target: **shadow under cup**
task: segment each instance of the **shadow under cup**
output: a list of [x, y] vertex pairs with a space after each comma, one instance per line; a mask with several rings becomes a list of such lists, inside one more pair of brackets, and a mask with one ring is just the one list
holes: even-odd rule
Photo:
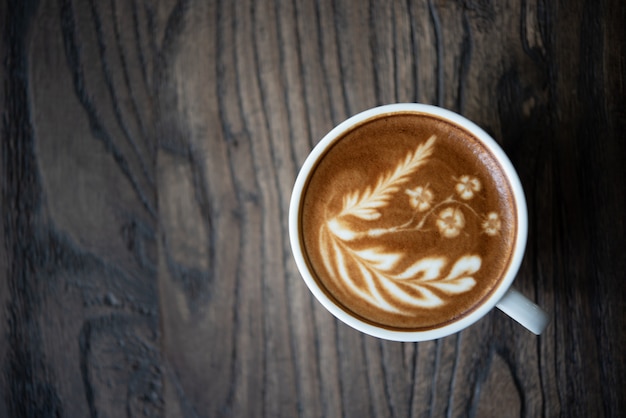
[[325, 136], [307, 158], [294, 185], [289, 216], [290, 239], [295, 260], [303, 279], [316, 298], [336, 317], [358, 330], [377, 337], [401, 341], [419, 341], [439, 338], [467, 327], [489, 312], [505, 295], [516, 275], [524, 253], [527, 231], [527, 213], [523, 191], [515, 170], [497, 143], [475, 124], [456, 114], [437, 107], [417, 104], [396, 104], [370, 109], [343, 122]]

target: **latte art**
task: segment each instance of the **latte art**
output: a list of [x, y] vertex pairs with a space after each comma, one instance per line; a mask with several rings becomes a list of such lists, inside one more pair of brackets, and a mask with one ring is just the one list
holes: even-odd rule
[[[355, 192], [344, 197], [342, 209], [338, 215], [328, 220], [324, 226], [325, 230], [320, 236], [320, 247], [325, 267], [348, 292], [384, 310], [405, 315], [412, 315], [411, 307], [430, 307], [443, 305], [452, 299], [447, 296], [469, 291], [476, 283], [472, 275], [480, 269], [482, 259], [477, 255], [467, 254], [457, 260], [447, 276], [441, 273], [450, 260], [443, 256], [418, 259], [405, 268], [398, 271], [397, 266], [402, 258], [413, 258], [416, 254], [410, 251], [396, 253], [387, 251], [381, 245], [358, 250], [353, 249], [349, 243], [362, 235], [371, 238], [370, 243], [376, 245], [376, 237], [411, 230], [419, 231], [425, 227], [428, 221], [435, 222], [442, 236], [451, 239], [458, 236], [465, 226], [464, 207], [471, 214], [478, 216], [471, 206], [450, 196], [435, 205], [433, 192], [426, 186], [419, 186], [413, 190], [405, 188], [405, 193], [410, 196], [410, 204], [417, 210], [405, 224], [387, 228], [372, 228], [363, 232], [357, 232], [352, 229], [348, 218], [352, 216], [368, 222], [381, 218], [381, 209], [387, 206], [390, 199], [420, 166], [427, 163], [428, 157], [433, 151], [435, 136], [429, 139], [395, 167], [393, 171], [380, 177], [374, 187], [369, 187], [362, 192]], [[456, 184], [455, 189], [460, 199], [469, 200], [481, 189], [481, 182], [477, 179], [464, 174]], [[484, 229], [491, 236], [498, 232], [497, 226]], [[491, 215], [496, 221], [499, 215], [492, 211]], [[440, 212], [436, 213], [437, 208], [446, 206]]]
[[368, 321], [394, 328], [430, 328], [454, 319], [470, 311], [474, 305], [487, 295], [506, 267], [514, 233], [514, 215], [509, 189], [489, 171], [497, 168], [495, 161], [466, 133], [436, 118], [420, 115], [401, 114], [374, 119], [349, 132], [328, 151], [309, 179], [302, 209], [302, 223], [304, 243], [310, 264], [323, 288], [348, 311]]

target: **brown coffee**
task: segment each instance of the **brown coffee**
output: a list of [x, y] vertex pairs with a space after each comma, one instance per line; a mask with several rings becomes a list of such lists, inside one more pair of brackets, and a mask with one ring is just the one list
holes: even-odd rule
[[498, 161], [485, 146], [470, 133], [448, 121], [427, 114], [404, 112], [377, 116], [354, 127], [337, 139], [319, 160], [307, 180], [300, 209], [301, 240], [310, 270], [324, 292], [348, 313], [374, 325], [396, 330], [424, 330], [440, 327], [467, 315], [487, 298], [507, 270], [515, 242], [517, 223], [513, 192]]

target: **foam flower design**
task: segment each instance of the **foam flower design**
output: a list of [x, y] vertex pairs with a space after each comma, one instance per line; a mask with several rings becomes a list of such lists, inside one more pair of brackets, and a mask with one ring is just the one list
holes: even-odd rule
[[436, 224], [442, 236], [446, 238], [453, 238], [458, 236], [465, 225], [465, 217], [459, 208], [449, 207], [440, 212], [436, 222]]
[[488, 235], [493, 236], [497, 235], [501, 228], [501, 221], [498, 214], [494, 212], [490, 212], [485, 218], [481, 225], [484, 232]]
[[472, 199], [476, 193], [480, 191], [482, 186], [479, 179], [475, 177], [467, 175], [463, 175], [458, 179], [458, 183], [456, 184], [455, 189], [461, 199], [468, 200]]
[[428, 210], [431, 206], [434, 199], [434, 195], [432, 191], [427, 187], [420, 186], [413, 189], [406, 189], [405, 192], [409, 197], [409, 202], [411, 206], [421, 212]]

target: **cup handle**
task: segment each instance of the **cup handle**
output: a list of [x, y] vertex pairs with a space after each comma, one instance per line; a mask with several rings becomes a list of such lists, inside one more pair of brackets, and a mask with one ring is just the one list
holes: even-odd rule
[[510, 288], [502, 298], [496, 305], [499, 309], [526, 328], [534, 334], [539, 335], [544, 331], [550, 320], [548, 314], [538, 306], [515, 289]]

